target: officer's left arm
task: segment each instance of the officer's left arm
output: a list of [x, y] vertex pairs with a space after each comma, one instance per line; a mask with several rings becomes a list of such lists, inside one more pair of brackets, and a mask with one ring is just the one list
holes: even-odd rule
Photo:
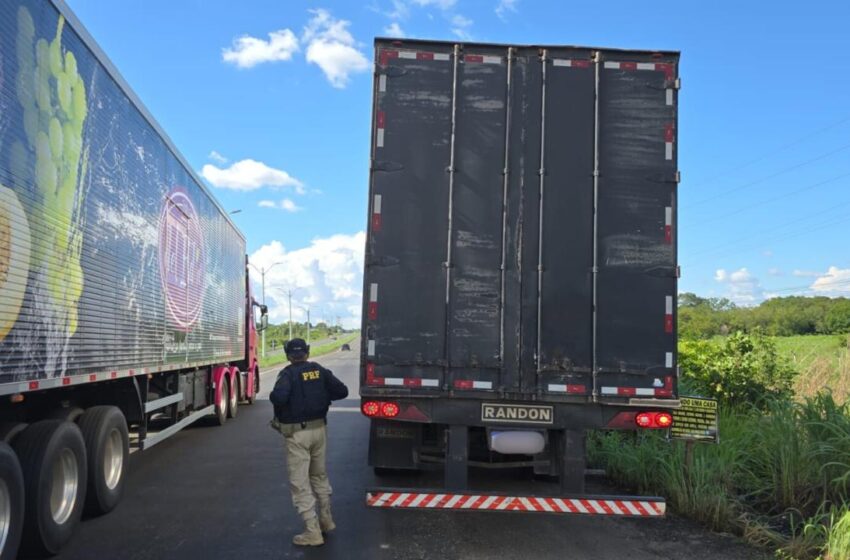
[[325, 381], [325, 385], [330, 399], [332, 401], [343, 399], [347, 397], [349, 393], [347, 386], [341, 381], [333, 375], [331, 371], [322, 367]]
[[272, 403], [279, 406], [287, 404], [291, 393], [291, 381], [289, 376], [284, 369], [280, 374], [272, 391], [269, 398]]

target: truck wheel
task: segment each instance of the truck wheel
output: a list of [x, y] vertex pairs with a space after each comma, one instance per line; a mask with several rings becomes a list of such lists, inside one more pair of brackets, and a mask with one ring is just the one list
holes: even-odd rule
[[228, 383], [226, 379], [222, 378], [219, 398], [215, 409], [215, 424], [219, 426], [224, 425], [227, 419], [228, 406], [229, 398]]
[[229, 418], [234, 418], [238, 415], [239, 392], [239, 386], [238, 375], [236, 375], [231, 378], [231, 384], [229, 388], [229, 399], [227, 409], [227, 414]]
[[25, 486], [25, 508], [23, 546], [28, 552], [39, 555], [56, 554], [70, 539], [82, 515], [87, 477], [85, 445], [80, 428], [74, 423], [54, 419], [39, 421], [29, 426], [16, 440], [14, 448], [18, 455], [24, 476]]
[[64, 407], [53, 410], [47, 418], [73, 422], [77, 422], [79, 418], [83, 415], [84, 411], [82, 408], [76, 407]]
[[16, 557], [22, 533], [24, 514], [24, 480], [22, 470], [16, 454], [8, 444], [0, 441], [0, 560], [12, 560]]
[[88, 513], [96, 515], [108, 513], [117, 505], [123, 494], [126, 468], [129, 458], [129, 437], [126, 419], [119, 408], [112, 406], [98, 406], [87, 409], [78, 421], [86, 445], [88, 470], [88, 483], [85, 506]]

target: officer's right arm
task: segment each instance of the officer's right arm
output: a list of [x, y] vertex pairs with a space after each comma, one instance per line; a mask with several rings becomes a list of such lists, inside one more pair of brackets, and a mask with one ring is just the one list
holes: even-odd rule
[[288, 403], [291, 391], [291, 381], [289, 376], [285, 370], [282, 370], [279, 375], [273, 390], [270, 394], [270, 401], [275, 405], [282, 406]]

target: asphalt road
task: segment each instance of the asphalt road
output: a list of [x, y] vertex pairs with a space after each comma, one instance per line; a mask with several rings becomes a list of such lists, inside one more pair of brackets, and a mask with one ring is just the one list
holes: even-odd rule
[[[662, 520], [588, 518], [541, 514], [367, 510], [364, 504], [364, 488], [380, 484], [366, 464], [368, 425], [353, 399], [335, 404], [329, 416], [329, 465], [338, 529], [328, 537], [323, 548], [303, 549], [291, 545], [290, 539], [302, 526], [291, 504], [285, 474], [285, 456], [281, 437], [266, 425], [271, 416], [270, 402], [261, 398], [254, 406], [240, 406], [238, 417], [221, 427], [198, 424], [145, 452], [132, 454], [126, 495], [116, 510], [105, 516], [84, 521], [72, 542], [56, 560], [251, 559], [305, 558], [312, 559], [517, 559], [540, 558], [612, 560], [679, 559], [748, 559], [762, 556], [732, 536], [716, 535], [674, 515]], [[338, 352], [319, 359], [347, 383], [356, 397], [357, 355], [356, 340], [352, 352]], [[263, 395], [274, 381], [275, 370], [263, 373]], [[394, 479], [383, 484], [422, 484], [430, 481]], [[506, 484], [514, 485], [508, 473], [484, 475], [507, 477]], [[592, 490], [613, 492], [602, 483]]]

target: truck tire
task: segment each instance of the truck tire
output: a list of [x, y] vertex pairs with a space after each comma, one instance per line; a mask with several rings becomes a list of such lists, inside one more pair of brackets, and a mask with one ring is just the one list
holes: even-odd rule
[[249, 380], [252, 376], [249, 374], [245, 376], [245, 400], [247, 405], [253, 405], [255, 401], [257, 393], [257, 379], [256, 381], [257, 374], [254, 372], [253, 377], [251, 391], [249, 391]]
[[110, 512], [122, 498], [126, 471], [129, 459], [129, 437], [126, 419], [119, 408], [112, 406], [96, 406], [85, 411], [78, 423], [86, 445], [88, 470], [88, 482], [85, 505], [86, 512], [93, 515], [100, 515]]
[[78, 422], [79, 418], [83, 415], [84, 411], [82, 408], [76, 407], [63, 407], [53, 410], [47, 418], [73, 422]]
[[21, 539], [23, 525], [25, 500], [24, 491], [24, 480], [22, 470], [16, 454], [10, 446], [4, 442], [0, 442], [0, 560], [15, 560]]
[[239, 392], [239, 379], [238, 381], [239, 373], [230, 378], [229, 397], [227, 408], [227, 414], [229, 418], [234, 418], [238, 415]]
[[225, 425], [228, 415], [228, 405], [229, 399], [228, 382], [222, 377], [219, 399], [215, 406], [215, 414], [214, 423], [219, 426]]
[[27, 552], [34, 555], [46, 555], [55, 554], [70, 540], [82, 514], [85, 496], [87, 474], [85, 445], [83, 437], [78, 426], [71, 422], [52, 419], [35, 422], [19, 435], [14, 445], [24, 474], [25, 488], [25, 512], [22, 545]]

